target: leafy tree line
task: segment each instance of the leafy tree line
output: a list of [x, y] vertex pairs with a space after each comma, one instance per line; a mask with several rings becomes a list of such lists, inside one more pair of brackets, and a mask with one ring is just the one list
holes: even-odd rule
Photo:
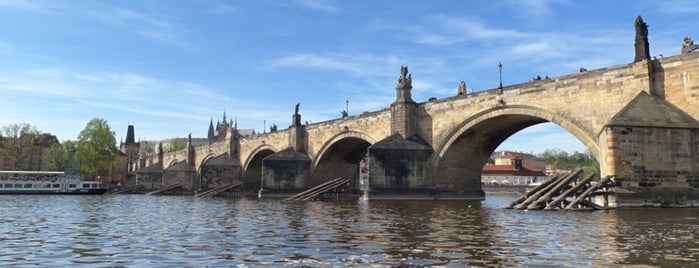
[[568, 153], [568, 152], [558, 149], [547, 149], [537, 157], [543, 158], [547, 164], [551, 164], [555, 169], [563, 169], [574, 170], [581, 167], [583, 170], [583, 176], [587, 176], [590, 174], [600, 174], [600, 169], [599, 164], [595, 157], [589, 151]]
[[34, 146], [36, 142], [36, 138], [40, 136], [41, 132], [34, 126], [27, 123], [19, 123], [3, 126], [0, 130], [0, 148], [10, 161], [13, 169], [18, 170], [22, 168], [22, 164], [29, 162], [33, 152], [31, 150]]
[[[106, 120], [99, 118], [93, 118], [80, 133], [76, 142], [66, 140], [59, 144], [53, 144], [41, 154], [47, 170], [56, 171], [63, 171], [69, 174], [75, 174], [79, 172], [82, 176], [89, 178], [110, 175], [114, 169], [115, 159], [118, 153], [115, 135]], [[35, 144], [28, 138], [37, 136], [42, 133], [34, 126], [24, 122], [5, 126], [0, 129], [0, 146], [5, 155], [13, 162], [16, 170], [20, 170], [21, 164], [26, 161], [28, 157], [26, 148], [30, 148]]]

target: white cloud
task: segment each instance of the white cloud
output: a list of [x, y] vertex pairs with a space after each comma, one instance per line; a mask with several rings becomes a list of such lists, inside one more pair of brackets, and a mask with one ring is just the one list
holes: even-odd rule
[[396, 27], [388, 25], [382, 25], [381, 29], [390, 30], [406, 31], [415, 36], [416, 42], [420, 44], [433, 45], [450, 45], [470, 41], [483, 41], [508, 40], [525, 38], [529, 34], [514, 29], [494, 28], [487, 25], [473, 18], [463, 18], [442, 15], [430, 16], [420, 25], [407, 26]]
[[271, 60], [270, 65], [273, 68], [298, 68], [324, 70], [340, 71], [349, 73], [359, 76], [390, 76], [387, 72], [386, 66], [399, 66], [406, 61], [394, 55], [382, 56], [378, 56], [367, 54], [357, 54], [353, 53], [349, 54], [334, 54], [318, 55], [307, 53], [298, 53]]
[[4, 8], [17, 9], [28, 11], [40, 11], [44, 8], [43, 7], [39, 5], [34, 1], [22, 0], [4, 0], [0, 1], [0, 8]]
[[684, 14], [699, 13], [699, 7], [696, 1], [692, 0], [667, 0], [663, 1], [660, 1], [658, 10], [662, 13], [675, 14]]
[[182, 39], [183, 30], [183, 26], [177, 25], [170, 21], [153, 15], [139, 12], [123, 8], [115, 8], [107, 12], [102, 12], [92, 11], [88, 13], [91, 17], [111, 26], [125, 29], [152, 40], [188, 49], [189, 45]]
[[216, 13], [232, 13], [236, 11], [237, 11], [237, 7], [234, 6], [227, 3], [220, 2], [216, 2], [218, 3], [213, 4], [209, 11], [209, 12]]
[[340, 9], [336, 4], [334, 1], [324, 0], [296, 0], [295, 2], [300, 5], [306, 8], [307, 8], [324, 12], [333, 13], [340, 11]]
[[509, 0], [508, 4], [516, 7], [515, 9], [519, 12], [525, 13], [529, 16], [540, 16], [547, 15], [551, 13], [554, 5], [565, 5], [571, 2], [568, 0]]

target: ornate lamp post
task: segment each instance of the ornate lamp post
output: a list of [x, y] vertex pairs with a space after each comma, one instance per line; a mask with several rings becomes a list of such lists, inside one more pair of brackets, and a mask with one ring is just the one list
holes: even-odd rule
[[502, 89], [503, 88], [502, 81], [502, 69], [503, 65], [500, 63], [498, 64], [499, 72], [499, 89]]

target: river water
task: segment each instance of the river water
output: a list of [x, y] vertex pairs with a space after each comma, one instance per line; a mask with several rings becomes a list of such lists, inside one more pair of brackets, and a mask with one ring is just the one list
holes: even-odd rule
[[531, 211], [502, 209], [516, 196], [489, 196], [482, 202], [412, 201], [330, 201], [290, 202], [270, 200], [220, 198], [198, 199], [187, 197], [131, 195], [106, 195], [102, 196], [0, 196], [0, 265], [35, 267], [255, 267], [259, 266], [320, 267], [393, 267], [397, 266], [490, 267], [611, 267], [647, 266], [670, 267], [697, 267], [699, 258], [699, 209], [635, 209], [591, 212]]

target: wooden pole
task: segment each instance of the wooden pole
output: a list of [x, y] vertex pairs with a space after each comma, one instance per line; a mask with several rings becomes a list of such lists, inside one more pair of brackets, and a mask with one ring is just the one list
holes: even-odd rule
[[516, 208], [518, 209], [526, 209], [528, 205], [537, 200], [539, 199], [542, 194], [547, 192], [557, 184], [561, 181], [564, 180], [570, 176], [570, 174], [564, 177], [560, 177], [555, 181], [545, 187], [541, 190], [536, 193], [535, 193], [529, 197]]
[[529, 197], [550, 185], [551, 184], [560, 178], [557, 175], [553, 177], [542, 183], [542, 184], [527, 192], [516, 200], [512, 202], [505, 208], [510, 209], [511, 209], [515, 207], [518, 204], [525, 200]]
[[608, 176], [603, 179], [603, 180], [589, 188], [582, 194], [576, 198], [569, 204], [565, 207], [565, 210], [570, 210], [572, 209], [578, 204], [586, 198], [588, 198], [591, 193], [599, 188], [604, 186], [605, 184], [611, 180], [612, 176]]
[[566, 191], [560, 195], [546, 206], [543, 210], [551, 210], [555, 207], [562, 201], [579, 190], [580, 188], [590, 182], [596, 175], [597, 174], [591, 174], [591, 175], [581, 181], [577, 184]]
[[577, 179], [580, 174], [582, 173], [582, 169], [578, 169], [567, 177], [559, 182], [542, 196], [534, 202], [527, 207], [527, 209], [537, 209], [541, 208], [541, 204], [546, 202], [550, 200], [553, 195], [557, 193], [565, 186], [569, 184], [572, 180]]

